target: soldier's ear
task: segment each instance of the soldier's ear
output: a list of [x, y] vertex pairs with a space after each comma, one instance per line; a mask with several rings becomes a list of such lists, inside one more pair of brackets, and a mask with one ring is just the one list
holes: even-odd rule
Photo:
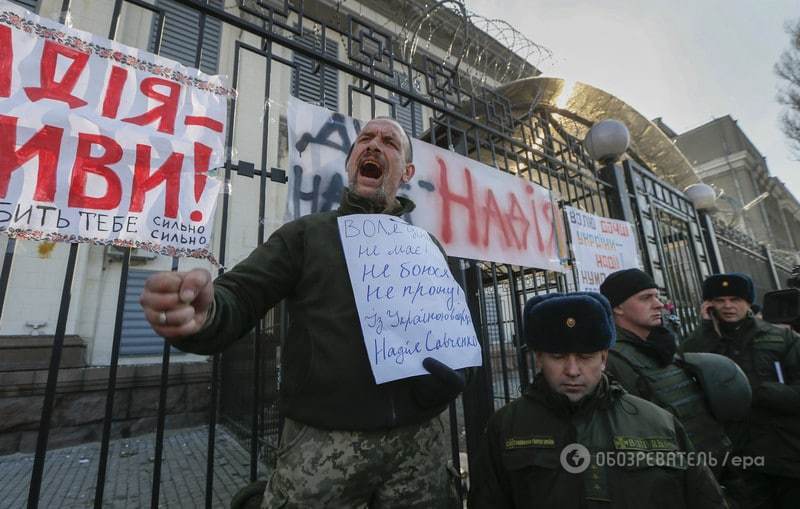
[[624, 311], [622, 310], [620, 306], [617, 306], [612, 309], [612, 313], [616, 316], [620, 316], [624, 315]]
[[605, 371], [607, 364], [608, 353], [608, 349], [606, 349], [601, 351], [601, 361], [602, 370]]

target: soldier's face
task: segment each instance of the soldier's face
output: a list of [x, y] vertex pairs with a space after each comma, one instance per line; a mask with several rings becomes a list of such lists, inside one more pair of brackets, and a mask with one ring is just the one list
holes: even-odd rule
[[661, 325], [662, 321], [662, 313], [664, 306], [661, 300], [657, 289], [648, 289], [639, 292], [630, 297], [614, 309], [614, 317], [618, 324], [622, 327], [635, 332], [638, 329], [649, 329]]
[[415, 168], [413, 164], [405, 160], [409, 150], [407, 137], [398, 123], [388, 119], [373, 119], [366, 124], [356, 139], [347, 163], [348, 182], [351, 190], [357, 194], [385, 206], [392, 204], [401, 183], [409, 181], [413, 176]]
[[541, 372], [551, 389], [566, 396], [571, 402], [576, 402], [594, 391], [600, 381], [606, 365], [608, 349], [590, 353], [570, 353], [566, 354], [542, 352], [536, 352], [535, 357], [537, 370]]
[[750, 303], [739, 297], [726, 296], [724, 297], [718, 297], [711, 300], [711, 306], [715, 311], [718, 318], [725, 322], [736, 322], [744, 319], [747, 315], [750, 308]]

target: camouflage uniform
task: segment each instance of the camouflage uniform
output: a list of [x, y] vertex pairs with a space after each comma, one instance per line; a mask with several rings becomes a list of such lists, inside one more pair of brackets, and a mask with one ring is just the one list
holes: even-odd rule
[[426, 509], [447, 507], [447, 475], [446, 464], [448, 439], [441, 415], [427, 422], [383, 431], [333, 431], [320, 429], [288, 419], [285, 422], [276, 468], [267, 486], [262, 507], [266, 509], [291, 508], [395, 508]]

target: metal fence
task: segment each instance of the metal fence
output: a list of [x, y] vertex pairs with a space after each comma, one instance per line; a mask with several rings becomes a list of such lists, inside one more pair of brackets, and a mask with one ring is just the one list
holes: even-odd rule
[[724, 266], [725, 272], [740, 272], [748, 274], [752, 277], [755, 287], [756, 303], [763, 303], [764, 293], [784, 288], [791, 273], [791, 260], [777, 260], [767, 245], [759, 243], [747, 235], [736, 229], [727, 227], [720, 223], [715, 223], [714, 228], [721, 259]]
[[[203, 33], [207, 26], [232, 37], [216, 48], [220, 62], [230, 62], [232, 86], [242, 92], [230, 106], [227, 139], [232, 152], [223, 171], [226, 193], [222, 196], [215, 250], [223, 267], [235, 260], [228, 249], [242, 250], [242, 237], [252, 246], [265, 240], [268, 230], [280, 223], [273, 197], [284, 194], [291, 200], [335, 201], [337, 197], [324, 195], [329, 183], [318, 184], [311, 190], [286, 188], [286, 126], [279, 108], [291, 94], [341, 113], [366, 117], [385, 113], [401, 119], [412, 135], [556, 191], [562, 202], [605, 217], [629, 220], [637, 227], [644, 265], [676, 307], [687, 332], [696, 324], [700, 280], [711, 272], [697, 213], [684, 195], [632, 160], [621, 166], [597, 167], [576, 139], [547, 111], [516, 112], [505, 98], [462, 78], [461, 70], [421, 52], [406, 59], [394, 50], [401, 45], [395, 36], [369, 20], [317, 2], [241, 1], [223, 8], [220, 2], [116, 0], [109, 18], [108, 37], [117, 38], [134, 12], [148, 12], [156, 33], [148, 50], [158, 53], [175, 6], [191, 13], [195, 21], [189, 65], [209, 65]], [[523, 345], [520, 313], [526, 300], [536, 294], [577, 289], [574, 275], [482, 261], [450, 258], [451, 268], [465, 289], [483, 351], [484, 367], [449, 412], [454, 468], [460, 468], [460, 453], [476, 450], [484, 424], [494, 410], [518, 396], [534, 375], [531, 357]], [[204, 506], [212, 507], [215, 431], [218, 422], [225, 423], [250, 446], [249, 480], [263, 476], [262, 463], [270, 463], [279, 439], [280, 419], [276, 404], [280, 375], [280, 349], [285, 340], [288, 316], [279, 305], [248, 335], [224, 353], [212, 357]], [[79, 244], [70, 245], [61, 287], [61, 304], [49, 367], [27, 506], [38, 507]], [[94, 507], [103, 507], [124, 316], [123, 311], [131, 259], [130, 250], [125, 249], [120, 273]], [[161, 353], [162, 374], [157, 413], [151, 507], [159, 506], [168, 378], [174, 355], [165, 344]], [[5, 297], [14, 297], [9, 282], [16, 241], [10, 239], [0, 273], [0, 310]], [[231, 239], [231, 216], [250, 219]], [[165, 38], [185, 52], [187, 41]], [[186, 262], [173, 259], [172, 270], [181, 269]], [[255, 191], [252, 199], [244, 199], [246, 190]]]

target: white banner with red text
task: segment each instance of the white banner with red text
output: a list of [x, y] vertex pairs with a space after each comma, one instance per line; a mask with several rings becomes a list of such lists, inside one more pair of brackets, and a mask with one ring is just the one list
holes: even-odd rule
[[4, 0], [0, 0], [0, 230], [17, 237], [72, 242], [89, 242], [141, 248], [173, 256], [191, 256], [212, 259], [210, 242], [215, 207], [221, 184], [212, 171], [224, 165], [227, 104], [236, 92], [225, 87], [220, 76], [211, 76], [156, 55], [38, 17]]
[[564, 212], [570, 235], [576, 265], [578, 290], [598, 292], [600, 285], [610, 273], [629, 268], [641, 268], [634, 228], [630, 223], [590, 214], [574, 207], [564, 206]]
[[[413, 160], [416, 170], [414, 178], [401, 186], [398, 195], [407, 197], [415, 202], [417, 208], [403, 217], [406, 221], [435, 235], [450, 256], [564, 272], [561, 260], [567, 256], [563, 251], [564, 229], [554, 196], [549, 190], [532, 182], [448, 150], [413, 139]], [[290, 220], [309, 213], [336, 209], [347, 181], [345, 157], [363, 122], [292, 98], [288, 104], [289, 190], [286, 219]]]

